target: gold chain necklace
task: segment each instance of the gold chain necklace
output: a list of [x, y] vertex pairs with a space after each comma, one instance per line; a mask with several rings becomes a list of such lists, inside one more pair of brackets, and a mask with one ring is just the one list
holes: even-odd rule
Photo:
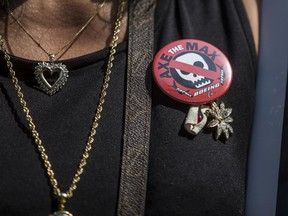
[[42, 143], [42, 141], [34, 123], [23, 94], [11, 62], [10, 57], [5, 47], [4, 40], [2, 35], [0, 35], [0, 48], [4, 55], [7, 65], [9, 71], [19, 99], [24, 113], [39, 153], [41, 157], [52, 187], [54, 196], [58, 199], [59, 207], [58, 211], [54, 212], [51, 216], [73, 216], [72, 214], [65, 210], [65, 204], [69, 198], [73, 197], [73, 191], [77, 189], [77, 184], [80, 180], [82, 174], [91, 150], [97, 130], [101, 116], [101, 114], [105, 100], [105, 98], [109, 84], [110, 77], [117, 46], [121, 24], [122, 19], [124, 11], [126, 0], [120, 0], [118, 8], [117, 17], [115, 24], [109, 57], [102, 87], [100, 97], [98, 104], [97, 109], [85, 149], [77, 169], [73, 178], [71, 184], [69, 188], [66, 192], [62, 192], [59, 187], [53, 170], [47, 154], [45, 149]]
[[[49, 62], [39, 62], [35, 69], [35, 77], [42, 91], [43, 91], [49, 95], [52, 95], [59, 91], [65, 84], [69, 76], [68, 74], [69, 72], [65, 64], [61, 63], [55, 63], [55, 57], [60, 54], [66, 49], [74, 43], [80, 35], [88, 26], [92, 21], [99, 13], [101, 9], [105, 4], [105, 0], [99, 5], [96, 11], [80, 29], [72, 38], [68, 41], [56, 52], [54, 54], [46, 50], [33, 36], [25, 27], [16, 17], [10, 10], [8, 0], [7, 1], [8, 13], [19, 26], [29, 37], [44, 53], [48, 55], [49, 59]], [[47, 77], [52, 77], [53, 73], [54, 74], [58, 75], [56, 81], [48, 80]]]

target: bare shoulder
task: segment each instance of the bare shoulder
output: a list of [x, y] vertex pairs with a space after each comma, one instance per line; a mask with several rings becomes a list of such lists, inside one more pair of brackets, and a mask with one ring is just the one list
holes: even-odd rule
[[259, 40], [259, 21], [258, 4], [258, 0], [242, 0], [246, 10], [251, 27], [255, 43], [256, 49], [258, 52]]

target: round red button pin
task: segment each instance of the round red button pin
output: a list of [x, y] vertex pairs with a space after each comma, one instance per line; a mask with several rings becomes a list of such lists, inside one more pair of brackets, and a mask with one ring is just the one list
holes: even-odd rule
[[204, 41], [191, 39], [181, 40], [175, 41], [163, 47], [156, 55], [153, 62], [153, 74], [155, 81], [163, 92], [174, 99], [181, 102], [195, 105], [208, 103], [213, 101], [225, 94], [231, 85], [232, 79], [232, 70], [228, 58], [216, 47]]

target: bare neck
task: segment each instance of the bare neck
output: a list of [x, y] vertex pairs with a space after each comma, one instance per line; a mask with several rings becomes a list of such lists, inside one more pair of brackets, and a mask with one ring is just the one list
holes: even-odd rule
[[[63, 0], [29, 0], [25, 1], [21, 0], [10, 1], [10, 9], [17, 18], [35, 39], [49, 52], [57, 52], [67, 41], [71, 40], [78, 31], [97, 10], [103, 0]], [[105, 4], [98, 14], [73, 44], [61, 55], [55, 57], [59, 59], [64, 59], [76, 57], [100, 50], [110, 45], [112, 35], [117, 11], [117, 1], [110, 0], [106, 0]], [[8, 47], [11, 54], [27, 59], [40, 60], [48, 60], [48, 57], [29, 37], [10, 16], [0, 25], [1, 31], [5, 34]], [[120, 33], [120, 42], [124, 39], [126, 31], [126, 15]]]
[[256, 50], [258, 53], [259, 41], [259, 12], [258, 4], [259, 0], [242, 0], [245, 7], [250, 24], [252, 31], [254, 39]]

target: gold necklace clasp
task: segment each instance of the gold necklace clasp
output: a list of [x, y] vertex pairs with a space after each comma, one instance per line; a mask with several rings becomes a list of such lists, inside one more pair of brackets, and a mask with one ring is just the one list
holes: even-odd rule
[[65, 204], [67, 203], [67, 199], [70, 198], [67, 194], [68, 193], [61, 193], [57, 195], [58, 202], [59, 204], [58, 211], [55, 212], [51, 215], [49, 216], [74, 216], [71, 213], [65, 210]]
[[58, 197], [59, 209], [60, 210], [64, 210], [65, 206], [66, 202], [67, 204], [67, 199], [69, 198], [67, 194], [65, 193], [60, 193], [60, 195], [58, 195], [57, 199]]
[[55, 61], [55, 55], [53, 54], [49, 54], [49, 61], [52, 63], [56, 62]]

